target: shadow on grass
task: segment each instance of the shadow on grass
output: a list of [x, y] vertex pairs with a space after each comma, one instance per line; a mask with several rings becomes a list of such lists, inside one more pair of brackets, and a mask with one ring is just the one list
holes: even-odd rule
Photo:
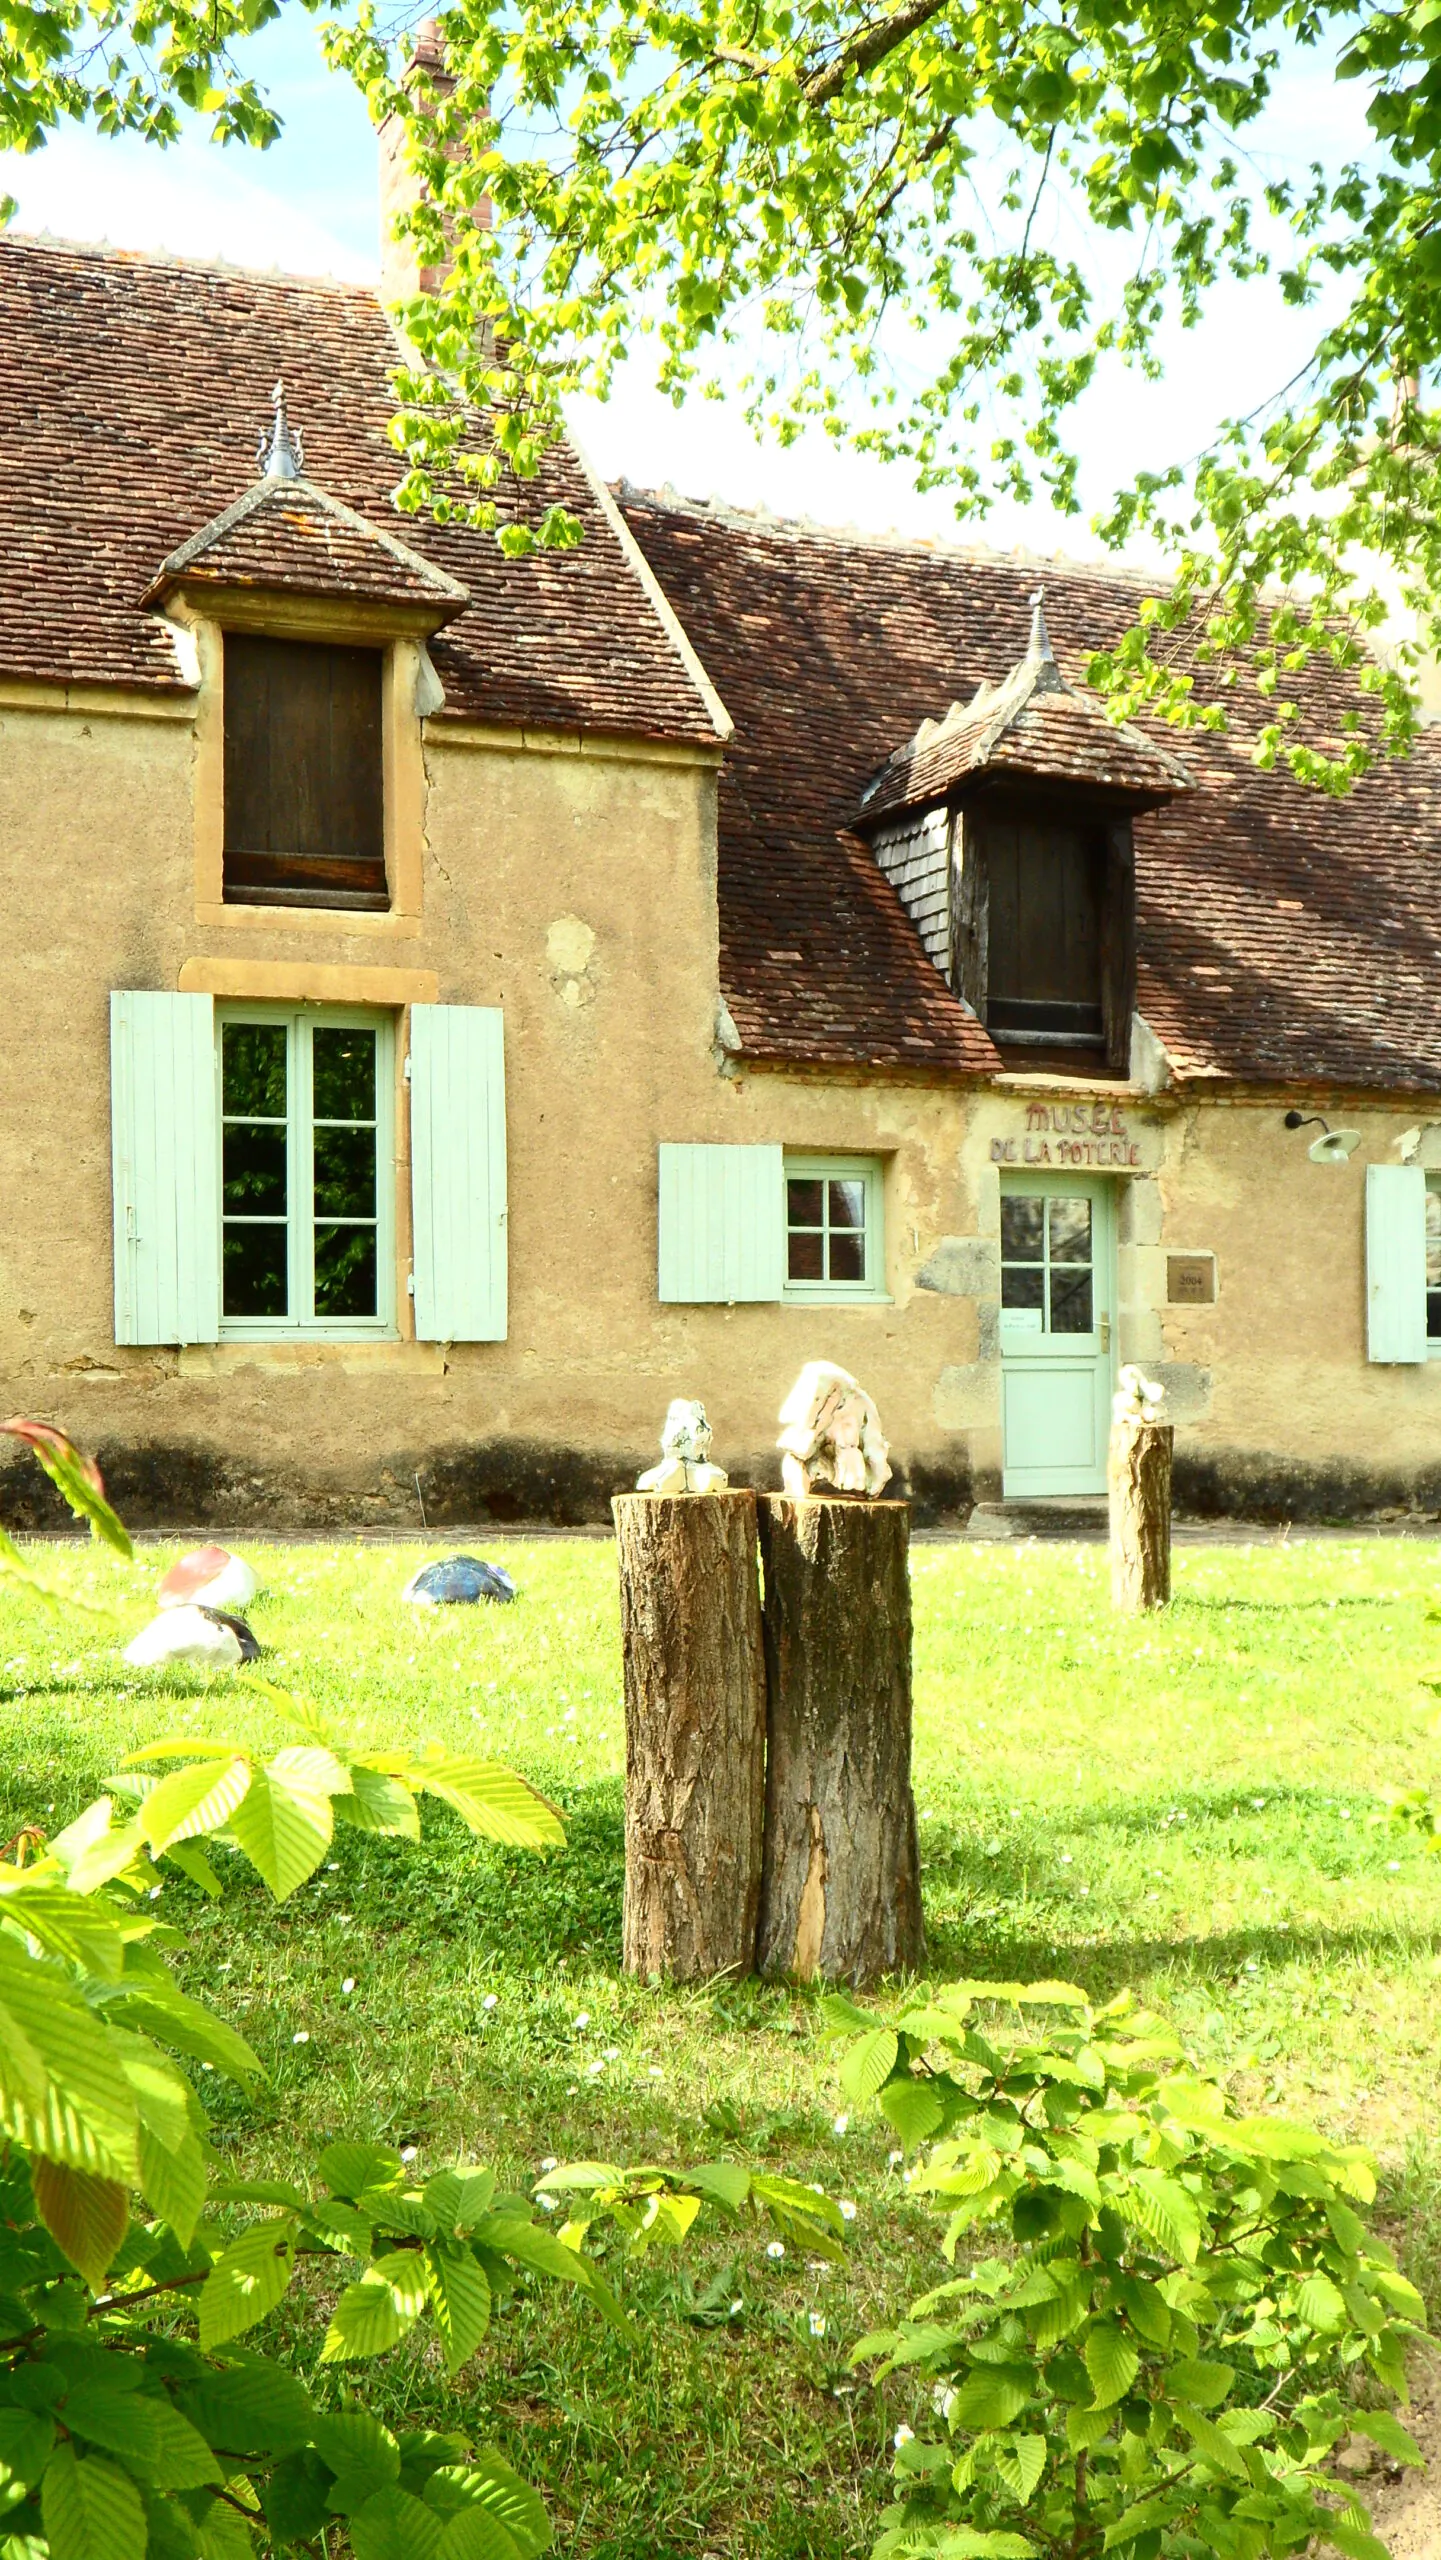
[[1110, 1935], [1083, 1946], [1054, 1931], [1009, 1928], [1003, 1915], [993, 1912], [968, 1923], [964, 1918], [928, 1919], [929, 1971], [937, 1978], [954, 1974], [1005, 1980], [1068, 1979], [1097, 1999], [1107, 1999], [1140, 1977], [1165, 1972], [1192, 1982], [1230, 1988], [1253, 1978], [1258, 1988], [1266, 1971], [1370, 1957], [1429, 1959], [1441, 1945], [1437, 1931], [1372, 1926], [1326, 1930], [1259, 1926], [1202, 1936]]
[[1185, 1591], [1174, 1594], [1170, 1615], [1199, 1613], [1227, 1616], [1240, 1613], [1286, 1618], [1305, 1613], [1335, 1614], [1395, 1607], [1395, 1601], [1384, 1594], [1348, 1594], [1277, 1600], [1238, 1595], [1211, 1595]]

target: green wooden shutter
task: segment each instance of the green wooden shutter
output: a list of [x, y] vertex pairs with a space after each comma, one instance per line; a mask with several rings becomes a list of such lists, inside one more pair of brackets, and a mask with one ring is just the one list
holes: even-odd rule
[[1405, 1165], [1369, 1165], [1366, 1176], [1367, 1349], [1370, 1362], [1419, 1364], [1427, 1359], [1425, 1173], [1421, 1167]]
[[112, 1142], [116, 1343], [181, 1344], [216, 1341], [220, 1308], [219, 1143], [213, 1000], [209, 995], [116, 990], [111, 997]]
[[507, 1225], [503, 1018], [500, 1009], [416, 1004], [411, 1011], [410, 1058], [414, 1299], [416, 1338], [438, 1342], [504, 1340], [507, 1333]]
[[659, 1298], [664, 1302], [755, 1302], [781, 1299], [785, 1265], [783, 1151], [776, 1145], [664, 1144], [659, 1149]]

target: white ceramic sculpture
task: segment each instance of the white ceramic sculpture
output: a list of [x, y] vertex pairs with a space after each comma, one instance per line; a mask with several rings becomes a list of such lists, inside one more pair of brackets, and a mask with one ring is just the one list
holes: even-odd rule
[[1125, 1364], [1118, 1372], [1118, 1387], [1113, 1399], [1113, 1422], [1131, 1428], [1159, 1420], [1164, 1394], [1163, 1385], [1147, 1379], [1139, 1364]]
[[717, 1492], [728, 1487], [727, 1473], [707, 1461], [713, 1435], [703, 1405], [699, 1401], [676, 1398], [669, 1404], [661, 1437], [662, 1458], [660, 1464], [644, 1472], [637, 1480], [637, 1490], [664, 1495]]
[[135, 1668], [157, 1668], [174, 1663], [228, 1669], [257, 1658], [261, 1650], [250, 1628], [237, 1616], [193, 1603], [182, 1603], [160, 1612], [125, 1649], [124, 1660]]
[[893, 1474], [875, 1403], [851, 1375], [831, 1362], [813, 1361], [805, 1365], [780, 1411], [781, 1432], [777, 1445], [781, 1451], [784, 1492], [797, 1499], [808, 1495], [817, 1484], [830, 1484], [840, 1491], [873, 1496], [879, 1494]]
[[243, 1611], [255, 1596], [259, 1585], [252, 1567], [243, 1558], [213, 1542], [187, 1554], [169, 1569], [156, 1590], [156, 1605], [163, 1610], [196, 1604], [223, 1611]]

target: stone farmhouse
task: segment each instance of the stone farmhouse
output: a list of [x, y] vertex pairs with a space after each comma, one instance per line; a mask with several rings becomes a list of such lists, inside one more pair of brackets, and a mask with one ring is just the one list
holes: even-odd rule
[[[370, 291], [9, 236], [0, 241], [0, 827], [5, 887], [0, 1358], [8, 1407], [52, 1417], [97, 1453], [130, 1517], [158, 1524], [410, 1523], [525, 1519], [588, 1521], [649, 1460], [671, 1395], [703, 1396], [733, 1480], [776, 1482], [775, 1411], [805, 1358], [838, 1359], [870, 1388], [922, 1517], [1097, 1494], [1116, 1364], [1136, 1359], [1164, 1381], [1178, 1428], [1177, 1495], [1194, 1509], [1306, 1518], [1441, 1506], [1441, 750], [1434, 734], [1339, 803], [1254, 767], [1245, 737], [1113, 727], [1083, 683], [1085, 659], [1131, 620], [1135, 594], [1113, 574], [790, 524], [599, 482], [573, 450], [553, 457], [536, 502], [562, 497], [586, 527], [579, 550], [508, 562], [488, 537], [396, 513], [387, 380], [396, 341]], [[1316, 671], [1320, 717], [1340, 722], [1349, 688]], [[4, 1516], [26, 1518], [31, 1476], [13, 1471]]]

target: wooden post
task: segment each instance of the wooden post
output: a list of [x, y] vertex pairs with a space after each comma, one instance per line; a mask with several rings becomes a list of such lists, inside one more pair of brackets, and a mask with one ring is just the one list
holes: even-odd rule
[[626, 1728], [625, 1869], [623, 1959], [627, 1973], [685, 1981], [754, 1968], [764, 1804], [765, 1689], [753, 1492], [741, 1490], [709, 1495], [626, 1494], [613, 1500], [619, 1558]]
[[817, 1975], [863, 1983], [922, 1964], [924, 1952], [915, 1815], [911, 1787], [911, 1612], [908, 1570], [909, 1506], [903, 1502], [763, 1495], [759, 1500], [768, 1713], [765, 1844], [758, 1951], [759, 1971], [809, 1980]]
[[1117, 1609], [1132, 1615], [1168, 1605], [1171, 1595], [1171, 1499], [1174, 1428], [1169, 1424], [1128, 1419], [1113, 1422], [1108, 1449], [1108, 1495], [1112, 1601]]

